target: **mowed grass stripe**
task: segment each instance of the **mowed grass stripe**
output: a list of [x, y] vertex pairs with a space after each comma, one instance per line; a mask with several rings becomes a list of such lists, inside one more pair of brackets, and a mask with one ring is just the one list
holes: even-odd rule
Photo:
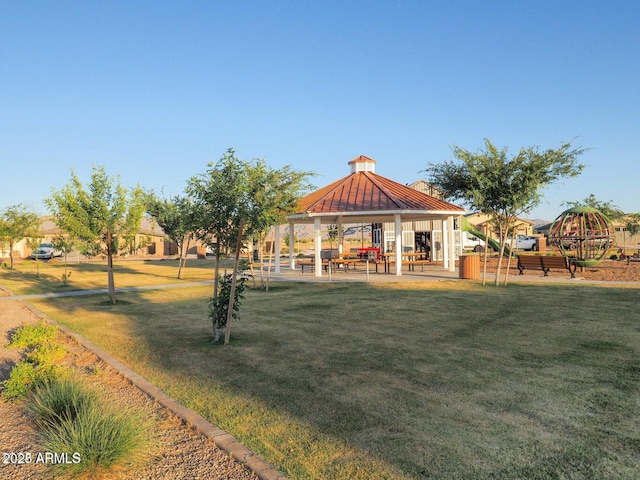
[[205, 304], [211, 287], [120, 295], [121, 303], [113, 307], [98, 298], [55, 299], [37, 302], [39, 308], [108, 350], [183, 403], [192, 407], [296, 479], [400, 478], [640, 478], [640, 407], [638, 402], [640, 353], [640, 315], [635, 307], [639, 289], [556, 285], [512, 285], [507, 288], [481, 287], [473, 283], [443, 282], [420, 284], [273, 284], [270, 292], [248, 290], [240, 321], [234, 325], [230, 347], [212, 345]]

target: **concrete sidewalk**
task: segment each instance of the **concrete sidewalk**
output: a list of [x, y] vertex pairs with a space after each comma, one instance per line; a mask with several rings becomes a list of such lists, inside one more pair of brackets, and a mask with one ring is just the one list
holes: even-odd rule
[[[422, 271], [420, 265], [413, 271], [403, 270], [402, 275], [397, 277], [394, 273], [375, 272], [375, 268], [371, 268], [368, 277], [364, 265], [359, 266], [355, 269], [350, 269], [345, 272], [342, 268], [330, 275], [323, 270], [323, 277], [316, 277], [313, 272], [306, 272], [302, 274], [300, 270], [292, 270], [287, 266], [281, 266], [281, 273], [277, 274], [272, 271], [269, 278], [274, 281], [291, 281], [312, 283], [345, 282], [360, 282], [383, 283], [450, 281], [475, 282], [481, 281], [481, 277], [477, 279], [459, 279], [459, 269], [451, 272], [438, 265], [426, 265]], [[578, 275], [571, 279], [569, 274], [563, 275], [552, 275], [545, 277], [542, 272], [532, 272], [524, 275], [510, 274], [508, 278], [508, 283], [545, 283], [590, 284], [613, 283], [601, 281], [586, 280]], [[495, 282], [496, 273], [487, 273], [487, 283]], [[256, 271], [256, 278], [259, 278], [259, 271]], [[615, 282], [619, 283], [634, 283], [632, 282]], [[504, 278], [501, 274], [501, 284]], [[267, 276], [266, 270], [263, 276]]]
[[[281, 273], [269, 272], [263, 270], [264, 280], [269, 276], [271, 281], [284, 281], [310, 283], [399, 283], [449, 281], [478, 282], [482, 279], [460, 279], [458, 269], [451, 272], [438, 265], [426, 265], [422, 271], [419, 266], [417, 271], [406, 271], [400, 276], [391, 273], [375, 272], [375, 268], [371, 266], [368, 276], [364, 264], [355, 269], [344, 270], [340, 269], [330, 275], [325, 270], [322, 277], [316, 277], [312, 272], [302, 273], [300, 269], [292, 270], [287, 266], [281, 266]], [[580, 285], [593, 284], [637, 284], [637, 282], [619, 282], [586, 280], [578, 275], [574, 279], [567, 275], [552, 275], [545, 277], [542, 272], [522, 275], [509, 275], [508, 283], [555, 283]], [[0, 302], [18, 300], [95, 295], [108, 294], [108, 289], [76, 290], [61, 292], [53, 292], [38, 294], [14, 295], [0, 296]], [[116, 293], [136, 292], [154, 290], [198, 287], [204, 285], [213, 285], [213, 280], [206, 281], [178, 283], [146, 286], [116, 288]], [[495, 283], [495, 273], [487, 273], [487, 283]], [[260, 271], [254, 271], [256, 282], [260, 277]], [[504, 278], [501, 274], [501, 284]]]

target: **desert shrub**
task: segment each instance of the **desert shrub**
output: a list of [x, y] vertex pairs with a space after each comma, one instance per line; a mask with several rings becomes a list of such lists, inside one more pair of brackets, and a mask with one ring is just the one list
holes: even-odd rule
[[14, 366], [11, 370], [9, 378], [2, 383], [2, 393], [4, 398], [8, 400], [17, 400], [25, 397], [31, 384], [33, 384], [35, 377], [35, 365], [27, 362], [20, 362]]
[[12, 336], [9, 345], [10, 347], [19, 348], [33, 348], [39, 345], [44, 344], [54, 339], [58, 330], [54, 325], [49, 324], [42, 319], [35, 324], [23, 326], [16, 330]]
[[74, 418], [61, 418], [58, 424], [49, 424], [41, 433], [41, 445], [45, 450], [55, 452], [73, 452], [79, 454], [80, 462], [61, 463], [53, 466], [54, 470], [67, 475], [97, 477], [103, 472], [115, 466], [139, 461], [149, 444], [145, 433], [148, 429], [140, 417], [126, 412], [115, 412], [93, 405], [79, 410]]
[[38, 346], [26, 353], [25, 358], [27, 362], [44, 365], [45, 364], [51, 364], [59, 362], [66, 356], [67, 350], [63, 345], [55, 342], [49, 342]]
[[68, 377], [50, 379], [36, 387], [26, 403], [28, 409], [34, 414], [37, 424], [44, 427], [60, 423], [65, 420], [73, 421], [82, 410], [93, 407], [97, 401], [97, 395], [94, 391], [90, 390], [78, 381]]
[[53, 364], [46, 364], [40, 365], [24, 361], [21, 361], [12, 368], [9, 378], [2, 383], [2, 395], [7, 400], [18, 400], [24, 398], [33, 389], [57, 378], [64, 378], [69, 375], [69, 371], [61, 366]]
[[[212, 297], [209, 302], [209, 317], [216, 329], [221, 330], [226, 327], [229, 304], [231, 297], [231, 290], [233, 274], [228, 274], [220, 278], [219, 287], [219, 292], [216, 298]], [[236, 286], [234, 294], [234, 300], [232, 318], [235, 320], [239, 319], [239, 312], [242, 300], [244, 299], [244, 295], [245, 283], [248, 277], [240, 276], [236, 280]]]

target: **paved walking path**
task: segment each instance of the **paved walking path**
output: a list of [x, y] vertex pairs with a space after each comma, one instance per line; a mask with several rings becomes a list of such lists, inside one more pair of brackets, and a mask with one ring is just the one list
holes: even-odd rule
[[[479, 281], [477, 280], [460, 280], [457, 268], [453, 273], [439, 266], [426, 266], [423, 271], [404, 272], [400, 277], [390, 273], [378, 273], [372, 268], [368, 275], [364, 267], [347, 271], [341, 270], [335, 272], [330, 275], [323, 271], [323, 277], [317, 277], [312, 273], [302, 274], [300, 270], [292, 270], [287, 266], [282, 268], [280, 273], [271, 272], [269, 276], [272, 281], [287, 281], [311, 283], [346, 282], [394, 283], [403, 282], [448, 281]], [[586, 280], [578, 275], [574, 279], [567, 276], [552, 275], [546, 277], [542, 273], [538, 274], [518, 275], [509, 275], [509, 282], [516, 283], [555, 283], [578, 284], [637, 284], [637, 282], [619, 282]], [[108, 294], [108, 289], [102, 289], [77, 290], [36, 294], [0, 296], [0, 302], [12, 300], [26, 300], [40, 298], [48, 298]], [[206, 285], [213, 285], [213, 280], [205, 281], [143, 286], [116, 288], [116, 293], [181, 288], [188, 288]], [[495, 274], [487, 273], [487, 283], [495, 282]], [[257, 281], [259, 281], [259, 271], [255, 271]], [[266, 270], [264, 276], [265, 280], [267, 276]]]
[[[90, 289], [86, 290], [74, 290], [62, 292], [54, 292], [35, 294], [0, 296], [0, 301], [17, 300], [24, 300], [42, 298], [50, 298], [63, 297], [80, 296], [102, 294], [108, 294], [108, 289]], [[192, 282], [172, 284], [129, 287], [116, 288], [116, 293], [123, 292], [132, 292], [163, 289], [184, 288], [195, 287], [209, 284], [213, 285], [213, 281], [203, 281], [199, 282]]]

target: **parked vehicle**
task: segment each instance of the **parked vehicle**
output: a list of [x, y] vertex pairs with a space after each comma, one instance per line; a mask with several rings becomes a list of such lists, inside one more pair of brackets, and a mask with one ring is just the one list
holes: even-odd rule
[[[480, 252], [484, 251], [485, 247], [485, 241], [476, 236], [469, 232], [463, 230], [462, 235], [462, 246], [465, 251], [469, 250], [473, 250], [475, 252]], [[493, 251], [493, 247], [491, 247]]]
[[[485, 245], [485, 241], [475, 236], [472, 233], [464, 231], [462, 236], [463, 244], [463, 250], [472, 250], [475, 252], [480, 252], [484, 251]], [[513, 250], [537, 250], [537, 239], [535, 238], [520, 234], [516, 236], [513, 246]], [[507, 247], [511, 247], [511, 238], [507, 238]], [[495, 247], [490, 243], [490, 248], [495, 251]]]
[[[537, 250], [537, 241], [536, 237], [530, 237], [525, 235], [519, 234], [518, 236], [517, 234], [513, 245], [514, 250]], [[511, 246], [512, 238], [507, 238], [507, 246]]]
[[31, 258], [36, 259], [51, 259], [55, 257], [61, 257], [64, 253], [60, 250], [55, 250], [52, 243], [41, 243], [36, 250], [32, 253]]

